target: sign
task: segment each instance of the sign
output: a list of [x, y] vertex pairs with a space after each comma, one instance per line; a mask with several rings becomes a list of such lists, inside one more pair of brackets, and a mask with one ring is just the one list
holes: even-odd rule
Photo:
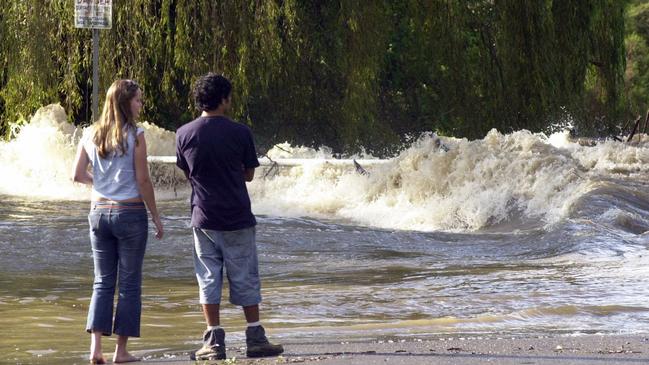
[[75, 27], [78, 28], [106, 29], [110, 29], [112, 26], [112, 0], [75, 0]]

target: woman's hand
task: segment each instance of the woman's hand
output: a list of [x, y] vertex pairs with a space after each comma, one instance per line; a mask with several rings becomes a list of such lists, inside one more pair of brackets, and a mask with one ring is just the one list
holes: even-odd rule
[[162, 239], [164, 235], [164, 231], [162, 223], [159, 215], [155, 215], [157, 216], [152, 216], [152, 219], [154, 224], [156, 228], [156, 232], [155, 237], [160, 240], [161, 239]]

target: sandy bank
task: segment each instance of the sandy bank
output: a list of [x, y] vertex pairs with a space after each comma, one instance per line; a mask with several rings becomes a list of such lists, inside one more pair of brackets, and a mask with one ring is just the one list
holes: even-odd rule
[[[587, 335], [574, 337], [512, 338], [455, 338], [392, 340], [360, 342], [285, 343], [285, 356], [272, 359], [246, 359], [243, 344], [235, 344], [228, 348], [228, 361], [197, 362], [201, 364], [257, 364], [261, 365], [298, 363], [327, 365], [336, 364], [435, 364], [443, 365], [500, 364], [506, 365], [513, 364], [539, 365], [563, 364], [649, 364], [649, 336], [609, 336]], [[153, 358], [145, 360], [146, 364], [176, 365], [195, 364], [190, 361], [185, 361], [187, 354], [170, 354], [168, 358]]]

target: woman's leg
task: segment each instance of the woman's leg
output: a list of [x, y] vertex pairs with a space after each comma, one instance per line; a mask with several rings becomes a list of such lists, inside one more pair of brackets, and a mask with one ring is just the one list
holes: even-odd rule
[[94, 277], [93, 292], [89, 308], [86, 329], [91, 335], [90, 359], [98, 363], [104, 363], [101, 344], [101, 335], [111, 335], [115, 285], [117, 277], [117, 242], [106, 225], [106, 215], [94, 212], [89, 215], [90, 231], [90, 239], [93, 253], [94, 271]]
[[128, 352], [126, 348], [127, 346], [128, 336], [122, 336], [118, 335], [117, 340], [116, 347], [113, 359], [113, 363], [122, 363], [140, 361], [140, 359], [132, 355]]
[[101, 342], [102, 332], [92, 332], [91, 335], [90, 359], [92, 364], [105, 364], [106, 362], [102, 352]]
[[130, 355], [126, 348], [128, 337], [140, 337], [142, 269], [148, 234], [148, 224], [146, 212], [143, 210], [140, 215], [135, 212], [120, 213], [118, 220], [120, 229], [114, 229], [119, 239], [118, 247], [119, 263], [119, 289], [118, 300], [115, 318], [114, 333], [118, 335], [118, 339], [114, 356], [114, 362], [124, 362], [137, 361], [138, 359]]

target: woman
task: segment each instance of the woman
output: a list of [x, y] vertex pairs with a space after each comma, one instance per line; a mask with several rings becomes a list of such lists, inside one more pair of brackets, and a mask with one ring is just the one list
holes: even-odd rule
[[[157, 230], [156, 237], [162, 239], [163, 229], [157, 208], [147, 163], [146, 143], [142, 129], [134, 124], [142, 109], [142, 90], [133, 80], [117, 80], [109, 88], [101, 117], [80, 141], [75, 160], [74, 181], [92, 185], [92, 201], [89, 215], [90, 237], [93, 254], [95, 276], [86, 329], [91, 335], [90, 363], [101, 364], [106, 362], [102, 355], [101, 335], [109, 336], [112, 332], [118, 336], [113, 361], [117, 363], [140, 361], [126, 350], [128, 337], [139, 337], [140, 333], [142, 265], [148, 236], [147, 207]], [[115, 285], [119, 276], [119, 296], [113, 324], [113, 306]]]

